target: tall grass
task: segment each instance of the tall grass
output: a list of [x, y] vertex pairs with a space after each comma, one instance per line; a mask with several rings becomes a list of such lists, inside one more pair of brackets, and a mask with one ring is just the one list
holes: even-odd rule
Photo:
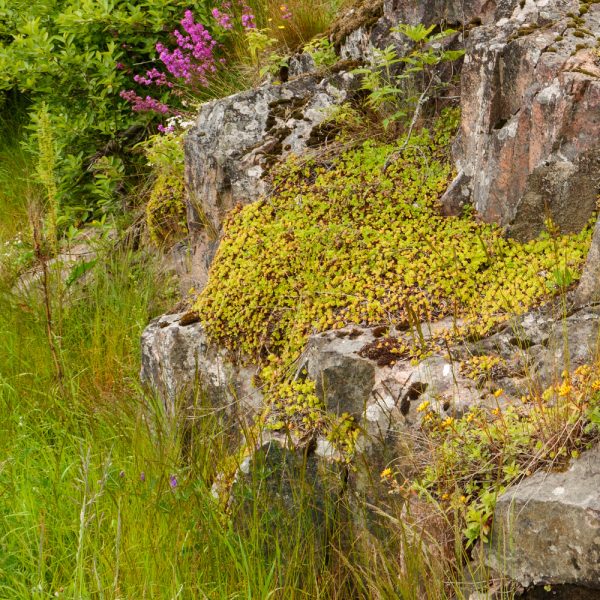
[[313, 501], [300, 480], [291, 484], [298, 496], [292, 507], [272, 494], [267, 511], [261, 482], [249, 482], [245, 494], [256, 499], [237, 515], [227, 519], [209, 491], [226, 448], [222, 427], [213, 415], [196, 421], [190, 438], [183, 424], [170, 422], [158, 403], [138, 389], [139, 335], [150, 316], [148, 306], [156, 303], [160, 287], [150, 261], [126, 248], [109, 257], [63, 310], [60, 335], [64, 385], [58, 386], [46, 338], [42, 308], [31, 298], [26, 306], [6, 288], [0, 295], [2, 351], [0, 355], [0, 537], [0, 597], [5, 598], [173, 598], [388, 598], [386, 590], [409, 584], [398, 579], [394, 557], [383, 562], [389, 578], [378, 583], [375, 575], [385, 554], [369, 550], [369, 561], [358, 543], [360, 535], [351, 536], [334, 497], [324, 499], [327, 516], [327, 551], [323, 550], [323, 530], [315, 526]]
[[[169, 308], [162, 279], [152, 256], [123, 243], [98, 249], [100, 259], [86, 277], [67, 291], [55, 279], [49, 289], [57, 357], [48, 343], [46, 300], [36, 287], [15, 289], [9, 276], [0, 278], [0, 575], [0, 598], [20, 599], [41, 598], [155, 599], [192, 598], [229, 599], [369, 599], [373, 598], [440, 599], [454, 596], [445, 561], [427, 551], [423, 538], [408, 537], [400, 514], [384, 515], [384, 541], [376, 541], [354, 516], [365, 508], [361, 500], [308, 485], [302, 465], [274, 487], [259, 475], [240, 483], [228, 514], [212, 495], [211, 485], [229, 459], [227, 429], [206, 406], [202, 393], [197, 394], [193, 423], [169, 416], [160, 401], [139, 388], [140, 334], [151, 317]], [[30, 194], [40, 196], [30, 182], [32, 163], [15, 142], [19, 128], [12, 122], [12, 134], [4, 138], [0, 153], [13, 162], [3, 162], [0, 202], [0, 242], [19, 234], [27, 236], [26, 205]]]

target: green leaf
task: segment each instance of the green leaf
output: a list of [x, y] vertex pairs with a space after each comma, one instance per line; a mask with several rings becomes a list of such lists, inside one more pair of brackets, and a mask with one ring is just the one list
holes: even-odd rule
[[97, 258], [89, 261], [81, 261], [76, 264], [71, 271], [65, 282], [68, 288], [81, 278], [89, 271], [94, 267], [97, 262]]

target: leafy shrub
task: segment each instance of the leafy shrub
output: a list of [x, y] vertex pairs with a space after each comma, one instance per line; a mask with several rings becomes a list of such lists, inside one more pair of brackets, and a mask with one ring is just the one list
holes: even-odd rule
[[[46, 103], [56, 143], [57, 163], [58, 193], [63, 207], [77, 207], [75, 212], [84, 218], [95, 208], [97, 197], [93, 172], [89, 167], [102, 155], [119, 155], [129, 173], [139, 167], [139, 160], [125, 149], [138, 139], [144, 130], [130, 128], [137, 123], [144, 125], [148, 122], [133, 114], [118, 93], [127, 86], [132, 65], [154, 60], [156, 41], [167, 41], [168, 33], [188, 5], [181, 0], [161, 1], [151, 0], [96, 2], [89, 0], [56, 0], [44, 2], [24, 2], [20, 0], [8, 0], [0, 5], [0, 90], [17, 90], [33, 102], [32, 111], [35, 116], [41, 103]], [[197, 15], [209, 19], [208, 3], [203, 2], [196, 5]], [[31, 140], [33, 150], [37, 143], [34, 135]]]
[[597, 365], [584, 365], [571, 374], [564, 372], [562, 382], [549, 388], [542, 394], [533, 394], [522, 398], [522, 404], [488, 410], [474, 408], [460, 419], [442, 418], [425, 404], [420, 407], [424, 413], [423, 426], [430, 441], [428, 465], [419, 480], [412, 488], [435, 500], [451, 512], [457, 512], [464, 527], [464, 533], [468, 546], [479, 540], [487, 541], [497, 497], [509, 486], [539, 469], [549, 469], [563, 466], [598, 438], [600, 422], [600, 379]]
[[424, 102], [429, 98], [440, 94], [452, 80], [441, 80], [437, 66], [455, 61], [464, 56], [464, 50], [453, 50], [443, 47], [443, 41], [456, 33], [453, 29], [443, 29], [434, 35], [436, 24], [427, 28], [420, 24], [413, 26], [401, 24], [392, 30], [408, 38], [413, 45], [412, 51], [405, 56], [399, 56], [393, 44], [381, 50], [373, 49], [370, 64], [353, 72], [363, 75], [362, 88], [368, 92], [367, 103], [384, 116], [383, 125], [387, 127], [394, 122], [407, 117], [413, 117], [413, 123]]
[[330, 41], [326, 38], [322, 37], [313, 40], [303, 47], [303, 51], [310, 54], [317, 67], [327, 67], [333, 65], [337, 60], [337, 56], [334, 48]]
[[159, 245], [171, 243], [184, 235], [187, 231], [185, 196], [183, 138], [187, 127], [191, 124], [175, 117], [170, 120], [165, 133], [152, 136], [142, 144], [146, 156], [155, 176], [146, 210], [146, 222], [151, 239], [155, 244]]
[[146, 221], [151, 238], [155, 244], [159, 245], [172, 242], [183, 235], [186, 230], [186, 209], [184, 199], [185, 191], [183, 179], [171, 174], [164, 173], [157, 176], [146, 209]]
[[[280, 35], [286, 27], [307, 31], [300, 18], [303, 13], [299, 5], [295, 14], [280, 4], [239, 0], [215, 5], [205, 0], [194, 4], [192, 14], [188, 3], [181, 0], [116, 0], [100, 3], [89, 0], [49, 0], [31, 3], [20, 0], [0, 2], [0, 92], [16, 91], [30, 102], [33, 118], [30, 148], [36, 150], [36, 116], [45, 102], [56, 143], [58, 199], [71, 221], [84, 220], [95, 214], [115, 208], [106, 199], [106, 194], [117, 190], [124, 193], [137, 183], [132, 177], [142, 169], [140, 157], [130, 151], [133, 145], [145, 136], [145, 128], [157, 117], [151, 113], [140, 114], [148, 108], [161, 115], [186, 112], [206, 98], [230, 93], [249, 83], [236, 63], [251, 62], [246, 31], [265, 27], [269, 38]], [[318, 29], [326, 26], [325, 19], [334, 3], [327, 1], [328, 10], [321, 10], [314, 17]], [[96, 162], [105, 157], [116, 159], [96, 167]], [[227, 61], [227, 68], [216, 73], [223, 61]]]

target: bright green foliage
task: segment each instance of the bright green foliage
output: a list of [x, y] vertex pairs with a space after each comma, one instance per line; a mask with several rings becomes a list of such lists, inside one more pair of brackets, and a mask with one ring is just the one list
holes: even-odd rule
[[367, 102], [369, 106], [381, 113], [383, 117], [383, 124], [386, 128], [392, 123], [406, 117], [414, 119], [415, 114], [429, 97], [441, 96], [443, 91], [451, 82], [452, 72], [448, 81], [441, 80], [439, 71], [434, 68], [441, 64], [456, 61], [464, 55], [464, 50], [446, 50], [441, 42], [457, 32], [451, 29], [443, 29], [437, 34], [433, 34], [436, 24], [427, 28], [420, 24], [414, 26], [401, 24], [392, 30], [403, 35], [413, 42], [414, 46], [411, 52], [404, 56], [399, 56], [395, 46], [391, 45], [381, 50], [374, 48], [371, 59], [371, 64], [353, 71], [362, 76], [362, 88], [368, 92]]
[[172, 242], [183, 235], [186, 230], [186, 209], [184, 200], [185, 188], [182, 178], [169, 174], [159, 174], [155, 182], [146, 209], [146, 221], [151, 238], [155, 244], [160, 244]]
[[284, 428], [301, 430], [313, 428], [314, 429], [324, 425], [325, 415], [323, 404], [315, 394], [315, 384], [312, 380], [286, 382], [279, 386], [277, 392], [277, 398], [273, 403], [269, 416], [268, 427], [275, 430]]
[[476, 381], [478, 385], [482, 385], [492, 380], [501, 376], [506, 366], [503, 358], [496, 355], [477, 355], [472, 357], [467, 361], [461, 364], [461, 372], [466, 376]]
[[462, 330], [482, 335], [511, 315], [518, 314], [550, 297], [547, 284], [556, 268], [568, 268], [576, 274], [588, 250], [590, 231], [570, 236], [544, 236], [525, 244], [503, 238], [497, 227], [476, 222], [472, 217], [448, 218], [439, 215], [438, 200], [453, 176], [447, 150], [456, 123], [456, 112], [450, 112], [430, 131], [424, 130], [414, 137], [397, 162], [383, 174], [381, 168], [393, 147], [368, 143], [339, 157], [332, 165], [291, 161], [275, 176], [275, 195], [232, 213], [207, 286], [196, 305], [211, 336], [245, 359], [264, 361], [264, 379], [280, 380], [302, 349], [309, 333], [340, 327], [349, 323], [394, 324], [401, 328], [450, 316], [463, 320]]
[[149, 163], [156, 177], [146, 209], [146, 222], [151, 239], [156, 244], [171, 243], [182, 236], [187, 230], [185, 198], [184, 169], [183, 138], [184, 131], [152, 136], [142, 145]]
[[[149, 119], [133, 113], [126, 102], [119, 97], [119, 91], [131, 87], [132, 72], [127, 71], [137, 63], [147, 65], [156, 58], [155, 45], [157, 41], [168, 42], [170, 33], [190, 4], [181, 0], [103, 0], [51, 0], [28, 2], [21, 0], [0, 0], [0, 92], [13, 89], [33, 101], [32, 130], [36, 128], [36, 113], [41, 103], [46, 103], [57, 148], [56, 178], [59, 183], [58, 193], [64, 205], [76, 206], [79, 217], [84, 217], [97, 208], [96, 181], [87, 169], [95, 152], [135, 123], [146, 123]], [[194, 11], [199, 20], [210, 23], [210, 2], [194, 3]], [[135, 155], [127, 155], [126, 160], [135, 162]], [[129, 182], [129, 178], [121, 177], [121, 181]]]
[[317, 67], [328, 67], [333, 65], [337, 60], [337, 56], [333, 46], [329, 39], [325, 37], [316, 38], [303, 47], [303, 51], [311, 55]]

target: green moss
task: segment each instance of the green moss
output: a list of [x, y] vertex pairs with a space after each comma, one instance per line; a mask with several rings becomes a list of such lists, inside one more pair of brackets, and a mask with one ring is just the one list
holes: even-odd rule
[[[548, 299], [566, 280], [574, 282], [588, 249], [591, 231], [565, 237], [552, 232], [526, 244], [502, 238], [500, 228], [478, 222], [470, 216], [447, 218], [440, 214], [438, 200], [454, 176], [448, 152], [459, 115], [449, 110], [431, 131], [423, 130], [414, 136], [400, 157], [384, 174], [381, 168], [394, 147], [371, 142], [346, 153], [329, 165], [293, 160], [280, 169], [274, 181], [276, 194], [230, 214], [208, 284], [195, 306], [209, 334], [241, 358], [263, 363], [263, 383], [277, 384], [286, 378], [303, 348], [309, 334], [350, 324], [393, 324], [403, 331], [421, 321], [435, 321], [451, 315], [462, 322], [453, 335], [483, 335], [508, 318]], [[405, 340], [417, 357], [424, 349], [408, 336]]]
[[151, 193], [150, 199], [146, 207], [146, 220], [149, 233], [153, 242], [159, 245], [173, 242], [184, 235], [186, 231], [186, 209], [184, 200], [185, 190], [183, 176], [172, 172], [165, 171], [160, 173], [157, 177]]

